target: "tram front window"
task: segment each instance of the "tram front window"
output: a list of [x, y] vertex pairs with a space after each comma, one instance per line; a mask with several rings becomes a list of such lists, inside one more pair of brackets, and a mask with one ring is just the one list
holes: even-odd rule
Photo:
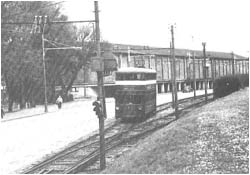
[[121, 104], [142, 104], [143, 102], [143, 96], [141, 95], [125, 95], [123, 96], [121, 95], [117, 97], [118, 103]]
[[116, 76], [116, 80], [144, 80], [144, 76], [145, 77], [143, 73], [131, 73], [121, 74], [117, 73]]
[[144, 80], [144, 74], [142, 73], [137, 73], [136, 75], [136, 79], [139, 80]]

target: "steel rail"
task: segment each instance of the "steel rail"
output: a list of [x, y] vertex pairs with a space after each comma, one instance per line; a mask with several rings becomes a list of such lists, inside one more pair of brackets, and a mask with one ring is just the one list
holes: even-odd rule
[[[58, 161], [59, 161], [65, 157], [76, 152], [80, 150], [90, 148], [88, 149], [93, 149], [93, 145], [98, 144], [97, 133], [86, 140], [75, 144], [71, 146], [65, 150], [61, 151], [48, 159], [31, 168], [30, 170], [23, 172], [26, 174], [33, 173], [40, 169], [39, 173], [73, 173], [85, 168], [90, 165], [98, 159], [99, 155], [99, 148], [95, 148], [90, 152], [84, 155], [80, 155], [84, 157], [79, 160], [68, 168], [66, 170], [62, 171], [54, 169], [43, 169], [43, 167], [53, 165], [57, 165], [52, 163]], [[147, 132], [151, 132], [146, 130], [146, 132], [144, 127], [147, 125], [151, 127], [152, 125], [152, 132], [161, 128], [166, 125], [175, 120], [176, 119], [172, 119], [165, 124], [154, 126], [154, 122], [156, 122], [160, 120], [165, 121], [166, 117], [161, 118], [153, 120], [145, 123], [145, 124], [138, 123], [133, 125], [122, 131], [120, 131], [120, 124], [121, 123], [117, 122], [105, 130], [107, 134], [110, 130], [112, 135], [106, 138], [105, 139], [107, 143], [106, 152], [134, 138], [138, 138]], [[168, 102], [157, 106], [157, 108], [167, 106], [163, 109], [158, 110], [155, 112], [159, 112], [167, 108], [170, 108], [172, 102]], [[135, 132], [135, 136], [129, 136], [126, 138], [120, 139], [130, 132]], [[180, 104], [184, 103], [189, 100], [194, 98], [192, 97], [179, 100], [181, 102]], [[112, 133], [114, 128], [116, 132], [115, 126], [119, 126], [118, 133]], [[196, 101], [203, 98], [205, 95], [200, 95], [194, 100]], [[180, 112], [188, 108], [184, 108], [179, 110]], [[174, 112], [167, 115], [170, 116], [174, 114]], [[189, 106], [196, 106], [197, 103], [194, 104]], [[211, 95], [213, 94], [209, 94], [209, 96]]]
[[[144, 132], [130, 136], [126, 137], [128, 138], [124, 138], [121, 140], [119, 140], [111, 145], [107, 145], [109, 146], [105, 149], [106, 152], [114, 148], [130, 141], [134, 139], [137, 139], [147, 135], [168, 125], [174, 121], [175, 121], [175, 119], [171, 119], [165, 123], [158, 125], [157, 127], [153, 126], [154, 127], [145, 131], [145, 128], [141, 129]], [[84, 160], [78, 164], [62, 173], [67, 174], [69, 174], [76, 173], [87, 167], [87, 166], [95, 161], [97, 161], [99, 157], [99, 154], [98, 149], [95, 154], [94, 154], [86, 160]], [[182, 110], [188, 109], [204, 102], [205, 101], [200, 101], [202, 102], [195, 103], [191, 105], [190, 105], [186, 108], [181, 109], [178, 111], [184, 111]], [[175, 114], [175, 112], [171, 112], [173, 113], [168, 114], [168, 116], [171, 116]], [[148, 123], [147, 122], [147, 126], [152, 126], [151, 124], [152, 122]], [[197, 96], [198, 98], [202, 98], [206, 96], [200, 95], [202, 96]], [[198, 100], [200, 99], [195, 99]], [[138, 131], [137, 129], [136, 131]]]
[[[35, 170], [44, 166], [60, 158], [68, 155], [69, 154], [79, 150], [80, 149], [87, 147], [85, 146], [90, 146], [98, 142], [96, 139], [97, 138], [99, 134], [93, 134], [95, 135], [91, 136], [85, 140], [83, 141], [85, 142], [92, 141], [90, 140], [94, 139], [94, 142], [92, 142], [83, 146], [79, 147], [78, 146], [83, 144], [83, 142], [79, 142], [61, 151], [50, 157], [50, 158], [43, 161], [37, 165], [28, 170], [23, 172], [23, 174], [28, 174]], [[120, 123], [116, 123], [116, 122], [110, 126], [109, 127], [105, 129], [105, 133], [106, 133], [114, 127], [118, 125]], [[68, 150], [76, 148], [74, 149], [76, 150], [72, 150], [69, 152], [67, 152]]]

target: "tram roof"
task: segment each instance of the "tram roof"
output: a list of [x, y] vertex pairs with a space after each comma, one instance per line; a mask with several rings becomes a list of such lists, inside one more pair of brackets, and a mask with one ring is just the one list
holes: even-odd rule
[[156, 71], [152, 69], [140, 68], [130, 67], [126, 67], [128, 68], [122, 68], [118, 69], [118, 71], [116, 72], [123, 73], [156, 73]]

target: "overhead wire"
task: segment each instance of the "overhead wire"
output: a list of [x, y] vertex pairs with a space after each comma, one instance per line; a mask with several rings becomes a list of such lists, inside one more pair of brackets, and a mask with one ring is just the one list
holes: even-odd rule
[[14, 33], [23, 34], [27, 34], [29, 33], [25, 32], [15, 30], [11, 30], [2, 28], [1, 30], [5, 31], [6, 32]]
[[116, 51], [123, 50], [131, 50], [129, 51], [137, 50], [135, 51], [140, 50], [146, 51], [149, 50], [161, 50], [172, 49], [170, 48], [129, 48], [131, 49], [124, 48], [118, 49], [120, 48], [113, 48], [113, 50], [118, 50]]
[[[41, 7], [39, 9], [47, 8], [61, 3], [64, 3], [66, 1], [60, 1], [52, 4], [48, 3], [48, 4]], [[30, 11], [30, 9], [29, 9], [24, 12], [20, 12], [13, 14], [9, 16], [8, 17], [8, 18], [14, 16], [22, 14], [24, 14]]]
[[[30, 25], [34, 24], [34, 22], [1, 22], [1, 25], [23, 25], [21, 24], [25, 25], [23, 24]], [[62, 3], [66, 1], [59, 1], [61, 2], [57, 2], [52, 4], [46, 5], [42, 7], [38, 8], [41, 9], [46, 8]], [[31, 10], [30, 9], [28, 10], [24, 11], [26, 12], [21, 12], [14, 14], [13, 14], [7, 17], [9, 18], [13, 16], [27, 13]]]

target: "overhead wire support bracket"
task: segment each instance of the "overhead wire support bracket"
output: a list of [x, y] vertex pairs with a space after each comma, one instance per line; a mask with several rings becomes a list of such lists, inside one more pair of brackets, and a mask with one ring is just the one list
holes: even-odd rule
[[49, 23], [54, 24], [59, 24], [62, 23], [64, 24], [67, 23], [65, 24], [70, 23], [88, 23], [95, 22], [95, 20], [84, 20], [82, 21], [53, 21]]
[[46, 51], [51, 50], [61, 50], [74, 49], [79, 50], [77, 49], [81, 50], [83, 48], [81, 47], [59, 47], [57, 48], [44, 48]]

